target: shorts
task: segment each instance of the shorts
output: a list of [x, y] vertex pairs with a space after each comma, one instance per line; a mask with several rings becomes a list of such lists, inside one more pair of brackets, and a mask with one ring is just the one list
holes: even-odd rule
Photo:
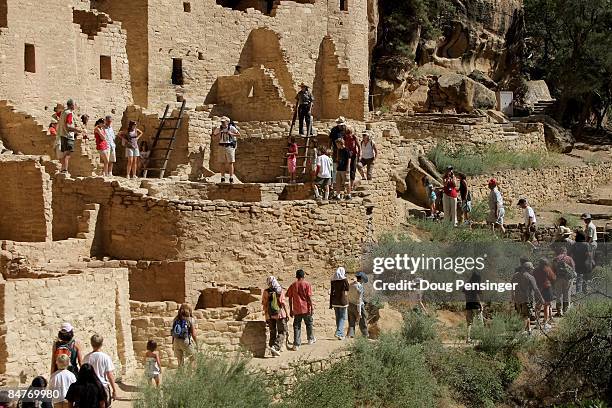
[[140, 155], [139, 149], [137, 148], [128, 148], [130, 147], [126, 148], [125, 153], [126, 157], [139, 157]]
[[116, 147], [114, 146], [109, 146], [109, 162], [111, 163], [115, 163], [116, 161], [116, 151], [115, 153]]
[[483, 320], [482, 311], [483, 310], [479, 308], [477, 309], [466, 309], [466, 321], [468, 325], [472, 324], [475, 317], [476, 317], [481, 321]]
[[545, 303], [551, 303], [554, 298], [552, 287], [550, 287], [542, 289], [541, 293]]
[[531, 307], [530, 303], [518, 303], [514, 305], [517, 312], [518, 312], [521, 317], [525, 318], [529, 318], [531, 313]]
[[525, 241], [532, 241], [536, 239], [537, 225], [538, 224], [532, 224], [528, 229], [527, 227], [523, 233]]
[[362, 158], [359, 163], [358, 166], [361, 168], [365, 166], [370, 165], [374, 162], [374, 158], [366, 159], [367, 158]]
[[461, 207], [462, 211], [468, 213], [472, 211], [472, 202], [470, 201], [463, 201]]
[[73, 152], [74, 150], [75, 145], [75, 141], [74, 139], [70, 139], [63, 137], [61, 137], [61, 152], [65, 154], [69, 154]]
[[349, 180], [349, 176], [348, 171], [337, 171], [336, 182], [336, 184], [342, 187], [344, 187], [346, 185]]
[[173, 349], [175, 356], [179, 361], [179, 365], [181, 365], [187, 360], [194, 356], [194, 347], [192, 343], [184, 340], [179, 339], [175, 339], [173, 345]]
[[316, 177], [315, 184], [321, 187], [325, 187], [330, 185], [331, 183], [331, 178], [326, 178]]
[[350, 181], [355, 181], [356, 177], [357, 165], [357, 159], [355, 154], [354, 153], [351, 157], [350, 172]]
[[222, 155], [222, 159], [224, 163], [235, 163], [235, 151], [236, 149], [230, 146], [221, 146], [223, 152]]
[[504, 224], [505, 210], [504, 208], [500, 208], [499, 211], [499, 215], [497, 218], [495, 213], [490, 213], [489, 220], [490, 223], [494, 223], [499, 225], [503, 225]]
[[64, 155], [65, 155], [63, 151], [62, 153], [61, 146], [62, 145], [57, 145], [55, 146], [56, 150], [56, 156], [58, 160], [59, 160], [63, 159]]
[[108, 155], [110, 150], [109, 149], [106, 149], [102, 150], [98, 150], [98, 153], [102, 155], [103, 154]]
[[428, 198], [428, 202], [430, 206], [431, 206], [435, 204], [437, 199], [437, 196], [434, 191]]

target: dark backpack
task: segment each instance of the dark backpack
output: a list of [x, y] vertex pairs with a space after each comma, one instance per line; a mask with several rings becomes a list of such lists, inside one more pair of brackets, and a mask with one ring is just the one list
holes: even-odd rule
[[554, 269], [556, 273], [558, 278], [570, 280], [576, 278], [576, 273], [575, 269], [571, 265], [564, 261], [557, 259], [555, 259], [553, 263]]
[[280, 313], [281, 309], [278, 297], [278, 293], [273, 289], [268, 289], [269, 297], [269, 312], [270, 316], [277, 315]]
[[174, 338], [185, 340], [189, 339], [190, 333], [190, 324], [187, 320], [181, 319], [176, 319], [173, 323], [172, 329], [171, 333]]

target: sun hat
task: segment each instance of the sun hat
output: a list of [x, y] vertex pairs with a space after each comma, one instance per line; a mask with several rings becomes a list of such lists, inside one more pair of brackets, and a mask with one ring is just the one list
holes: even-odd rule
[[346, 119], [342, 116], [341, 116], [336, 119], [336, 123], [339, 125], [345, 125], [346, 123]]
[[66, 322], [63, 322], [60, 327], [60, 331], [71, 332], [73, 331], [73, 327], [70, 323]]

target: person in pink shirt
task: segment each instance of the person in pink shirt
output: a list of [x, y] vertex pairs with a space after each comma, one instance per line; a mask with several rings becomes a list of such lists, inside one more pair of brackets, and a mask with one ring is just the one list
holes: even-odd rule
[[262, 303], [266, 321], [270, 330], [269, 345], [271, 353], [274, 357], [279, 356], [282, 349], [287, 331], [287, 323], [288, 315], [286, 307], [285, 293], [277, 280], [274, 276], [269, 276], [266, 281], [267, 287], [262, 294]]
[[457, 198], [458, 196], [456, 180], [454, 174], [452, 166], [448, 166], [443, 178], [443, 206], [444, 216], [445, 220], [451, 222], [453, 226], [457, 226]]
[[290, 178], [289, 182], [294, 184], [295, 178], [297, 167], [297, 162], [298, 146], [294, 136], [290, 136], [287, 149], [287, 165], [288, 173]]
[[301, 344], [301, 330], [302, 320], [305, 323], [307, 332], [308, 344], [314, 344], [316, 341], [313, 330], [313, 315], [314, 309], [312, 300], [313, 292], [311, 284], [305, 280], [305, 273], [302, 269], [296, 270], [296, 281], [287, 289], [287, 296], [289, 303], [290, 316], [293, 317], [294, 341], [294, 350], [297, 351]]

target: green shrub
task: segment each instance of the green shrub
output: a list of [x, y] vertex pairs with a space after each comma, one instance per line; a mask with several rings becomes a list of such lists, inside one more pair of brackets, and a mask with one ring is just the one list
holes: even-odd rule
[[497, 235], [492, 233], [491, 229], [460, 227], [454, 227], [446, 222], [433, 222], [429, 220], [422, 220], [418, 219], [411, 222], [419, 228], [428, 232], [431, 234], [431, 241], [436, 242], [483, 242], [498, 241], [502, 239]]
[[456, 394], [456, 398], [470, 407], [493, 407], [496, 402], [503, 400], [505, 393], [503, 386], [501, 372], [501, 364], [496, 360], [472, 350], [464, 352], [457, 350], [438, 349], [434, 354], [430, 354], [430, 363], [436, 377], [441, 382], [445, 384]]
[[395, 408], [428, 407], [436, 406], [436, 382], [427, 366], [422, 348], [418, 346], [407, 346], [399, 336], [387, 335], [381, 337], [376, 343], [361, 339], [356, 342], [349, 357], [326, 370], [300, 379], [292, 394], [279, 406], [289, 408], [307, 407], [328, 408], [381, 407]]
[[247, 365], [247, 360], [239, 358], [231, 360], [221, 356], [197, 355], [194, 366], [185, 366], [174, 373], [165, 375], [161, 386], [159, 390], [153, 387], [146, 387], [143, 392], [141, 398], [135, 402], [135, 408], [202, 408], [206, 407], [223, 408], [268, 407], [272, 401], [262, 377], [257, 374], [249, 372]]
[[461, 147], [455, 150], [451, 150], [446, 144], [439, 144], [430, 151], [427, 156], [436, 166], [442, 172], [451, 164], [457, 172], [463, 173], [469, 176], [485, 174], [501, 170], [512, 169], [524, 169], [531, 168], [535, 169], [557, 164], [558, 160], [554, 155], [535, 151], [531, 152], [513, 151], [494, 146], [489, 147], [479, 150], [467, 147]]
[[503, 386], [506, 387], [513, 383], [520, 374], [523, 368], [521, 363], [518, 357], [514, 354], [509, 354], [504, 358], [502, 371], [501, 371], [500, 375]]
[[404, 323], [402, 329], [402, 336], [405, 342], [412, 345], [423, 343], [437, 338], [437, 333], [435, 328], [436, 320], [433, 318], [419, 311], [409, 311], [404, 314]]
[[517, 349], [525, 342], [525, 338], [522, 334], [524, 324], [516, 314], [505, 314], [501, 313], [493, 316], [491, 320], [485, 325], [474, 325], [471, 334], [473, 339], [478, 341], [478, 349], [493, 357], [500, 353], [504, 353], [508, 354]]

